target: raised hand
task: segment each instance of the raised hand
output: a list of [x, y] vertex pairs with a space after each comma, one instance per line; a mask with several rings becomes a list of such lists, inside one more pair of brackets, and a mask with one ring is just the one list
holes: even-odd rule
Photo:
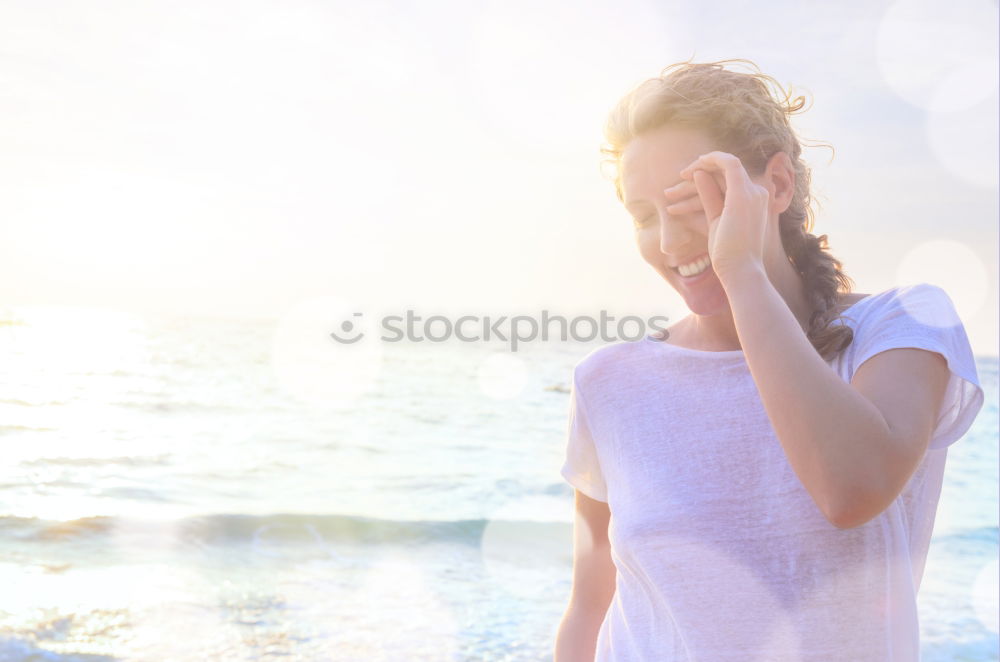
[[738, 157], [728, 153], [716, 151], [702, 155], [679, 173], [683, 181], [663, 191], [668, 200], [667, 213], [679, 215], [704, 210], [708, 223], [708, 248], [713, 270], [722, 282], [750, 268], [763, 268], [764, 239], [770, 195], [768, 189], [752, 181]]

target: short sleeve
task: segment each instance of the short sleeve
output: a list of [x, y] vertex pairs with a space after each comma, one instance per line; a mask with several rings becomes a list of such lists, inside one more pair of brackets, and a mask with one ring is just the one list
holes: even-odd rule
[[930, 450], [946, 448], [964, 435], [983, 406], [984, 394], [980, 384], [971, 347], [963, 325], [948, 294], [940, 287], [926, 283], [898, 287], [870, 322], [858, 330], [855, 370], [876, 354], [893, 348], [918, 348], [938, 353], [945, 357], [950, 373], [943, 402], [929, 446]]
[[570, 393], [567, 441], [565, 462], [560, 473], [569, 483], [592, 499], [607, 502], [607, 490], [596, 447], [587, 419], [586, 406], [578, 386], [575, 371]]

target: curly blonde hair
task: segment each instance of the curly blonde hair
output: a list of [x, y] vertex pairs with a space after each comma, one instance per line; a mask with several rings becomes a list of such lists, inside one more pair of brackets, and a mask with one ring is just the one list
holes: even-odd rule
[[[853, 332], [849, 326], [831, 324], [841, 316], [837, 310], [838, 292], [850, 293], [854, 281], [843, 272], [841, 262], [828, 252], [827, 235], [816, 236], [811, 233], [814, 219], [810, 169], [801, 157], [800, 139], [790, 125], [789, 117], [804, 110], [806, 100], [802, 95], [794, 98], [775, 79], [762, 73], [752, 61], [736, 58], [707, 63], [679, 62], [664, 68], [659, 77], [645, 80], [630, 91], [612, 109], [605, 126], [602, 165], [614, 166], [613, 179], [619, 201], [624, 202], [621, 175], [621, 156], [632, 138], [665, 125], [702, 130], [722, 150], [736, 155], [751, 176], [762, 175], [771, 156], [780, 150], [788, 153], [794, 168], [795, 186], [790, 206], [779, 217], [780, 237], [787, 257], [802, 279], [811, 310], [807, 338], [825, 360], [831, 360], [853, 342]], [[747, 64], [752, 70], [748, 73], [727, 70], [723, 66], [730, 63]]]

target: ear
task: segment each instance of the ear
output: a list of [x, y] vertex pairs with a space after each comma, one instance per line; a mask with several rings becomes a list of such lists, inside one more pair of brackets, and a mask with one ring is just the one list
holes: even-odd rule
[[781, 214], [790, 206], [795, 190], [795, 171], [790, 158], [786, 152], [778, 151], [770, 158], [766, 167], [761, 184], [767, 188], [770, 194], [769, 211], [774, 214]]

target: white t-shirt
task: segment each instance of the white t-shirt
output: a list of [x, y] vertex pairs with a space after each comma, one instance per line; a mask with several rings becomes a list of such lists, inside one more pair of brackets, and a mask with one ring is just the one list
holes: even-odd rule
[[939, 498], [948, 446], [968, 431], [984, 400], [968, 338], [948, 295], [938, 285], [920, 284], [893, 288], [861, 299], [843, 313], [856, 336], [849, 347], [829, 364], [847, 382], [866, 359], [891, 348], [920, 348], [943, 354], [952, 373], [930, 447], [902, 494], [881, 514], [858, 528], [839, 529], [826, 520], [795, 474], [773, 430], [741, 350], [714, 352], [683, 348], [649, 338], [600, 347], [577, 363], [571, 393], [568, 446], [562, 476], [583, 493], [609, 504], [611, 553], [616, 568], [617, 588], [599, 632], [595, 662], [658, 662], [791, 661], [912, 662], [919, 659], [919, 629], [916, 601]]

